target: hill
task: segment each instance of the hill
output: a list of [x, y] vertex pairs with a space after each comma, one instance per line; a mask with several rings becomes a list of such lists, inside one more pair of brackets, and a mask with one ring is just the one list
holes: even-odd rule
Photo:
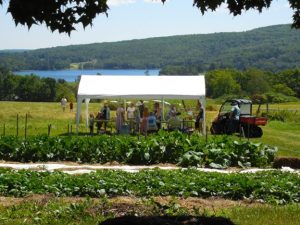
[[98, 43], [82, 45], [75, 45], [18, 52], [0, 52], [0, 66], [13, 70], [37, 69], [42, 70], [62, 69], [76, 66], [80, 66], [86, 68], [100, 68], [115, 69], [120, 68], [124, 69], [129, 68], [162, 68], [168, 65], [195, 66], [201, 71], [219, 68], [232, 68], [243, 69], [254, 67], [271, 71], [277, 71], [285, 69], [297, 68], [300, 60], [300, 30], [292, 30], [289, 25], [276, 25], [243, 32], [236, 32], [174, 36], [125, 41], [106, 43]]

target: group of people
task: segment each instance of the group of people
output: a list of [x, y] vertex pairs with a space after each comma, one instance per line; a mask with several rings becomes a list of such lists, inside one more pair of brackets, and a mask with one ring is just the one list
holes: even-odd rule
[[[149, 133], [154, 132], [162, 128], [162, 109], [160, 106], [159, 102], [155, 102], [152, 111], [145, 105], [143, 99], [135, 103], [131, 102], [127, 108], [124, 108], [123, 104], [119, 104], [116, 110], [116, 120], [115, 118], [116, 132], [119, 133], [140, 133], [145, 134]], [[89, 121], [90, 134], [94, 133], [94, 124], [96, 124], [97, 130], [99, 134], [103, 125], [106, 132], [107, 125], [110, 120], [110, 109], [106, 101], [101, 109], [97, 114], [95, 118], [93, 114], [90, 114]], [[166, 116], [167, 130], [177, 130], [181, 129], [182, 125], [182, 120], [178, 117], [181, 113], [177, 111], [175, 105], [171, 105], [169, 110]], [[202, 132], [203, 117], [204, 113], [203, 108], [200, 101], [196, 101], [198, 102], [197, 108], [197, 112], [195, 120], [195, 128], [201, 132]]]
[[[166, 118], [167, 122], [168, 130], [183, 130], [187, 128], [187, 129], [191, 128], [189, 126], [185, 127], [182, 120], [179, 118], [180, 112], [177, 112], [175, 105], [171, 105], [171, 106]], [[200, 132], [204, 131], [203, 130], [204, 110], [200, 101], [197, 101], [197, 103], [194, 126], [196, 130], [197, 130]], [[188, 113], [189, 117], [193, 119], [193, 117], [194, 113], [191, 111], [186, 112]]]
[[[126, 128], [125, 132], [136, 133], [140, 132], [145, 134], [146, 133], [155, 131], [161, 128], [161, 119], [162, 111], [158, 102], [155, 103], [153, 111], [150, 111], [148, 107], [145, 105], [143, 100], [139, 100], [135, 105], [132, 101], [125, 111], [122, 104], [119, 105], [116, 111], [116, 127], [117, 133], [122, 133]], [[127, 120], [127, 125], [126, 122], [125, 117]]]

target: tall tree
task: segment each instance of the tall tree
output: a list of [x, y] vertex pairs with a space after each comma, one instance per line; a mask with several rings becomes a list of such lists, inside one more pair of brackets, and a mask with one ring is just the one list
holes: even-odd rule
[[[93, 20], [97, 15], [102, 13], [107, 14], [108, 9], [107, 0], [25, 0], [9, 0], [8, 14], [10, 12], [17, 26], [19, 24], [25, 25], [29, 28], [34, 24], [44, 24], [53, 31], [57, 30], [61, 33], [64, 32], [69, 34], [75, 29], [75, 25], [80, 24], [84, 27], [92, 24]], [[264, 8], [269, 8], [273, 0], [198, 0], [194, 0], [193, 6], [198, 7], [202, 14], [204, 14], [208, 11], [214, 11], [222, 5], [226, 5], [228, 9], [234, 16], [242, 14], [242, 12], [252, 9], [257, 10], [261, 13]], [[288, 0], [290, 7], [294, 10], [292, 27], [296, 28], [300, 28], [300, 5], [299, 0]], [[3, 0], [0, 0], [0, 5], [3, 5]], [[167, 0], [160, 0], [164, 3]]]

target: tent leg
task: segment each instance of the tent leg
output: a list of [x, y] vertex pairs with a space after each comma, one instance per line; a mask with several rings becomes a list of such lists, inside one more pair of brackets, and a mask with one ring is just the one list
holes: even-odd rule
[[77, 105], [76, 120], [76, 134], [78, 134], [79, 130], [79, 126], [80, 118], [81, 108], [82, 100], [83, 99], [79, 98], [77, 100]]

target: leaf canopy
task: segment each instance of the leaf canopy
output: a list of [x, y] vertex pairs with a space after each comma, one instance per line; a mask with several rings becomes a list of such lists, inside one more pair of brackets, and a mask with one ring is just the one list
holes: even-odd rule
[[[10, 0], [9, 3], [8, 11], [12, 16], [16, 25], [21, 24], [26, 26], [30, 29], [33, 24], [45, 24], [52, 32], [57, 30], [60, 33], [66, 33], [70, 34], [74, 30], [76, 25], [81, 24], [84, 28], [89, 25], [92, 25], [93, 21], [97, 15], [103, 13], [107, 15], [109, 8], [106, 0], [38, 0], [40, 1], [32, 0]], [[263, 8], [269, 8], [273, 0], [194, 0], [193, 5], [198, 8], [201, 12], [203, 14], [208, 11], [214, 11], [222, 5], [226, 5], [230, 13], [231, 13], [235, 16], [240, 15], [245, 11], [252, 9], [262, 12]], [[288, 0], [290, 7], [294, 10], [292, 27], [297, 29], [300, 28], [300, 0]], [[3, 5], [3, 0], [0, 0], [0, 5]], [[163, 4], [167, 0], [161, 0]]]

